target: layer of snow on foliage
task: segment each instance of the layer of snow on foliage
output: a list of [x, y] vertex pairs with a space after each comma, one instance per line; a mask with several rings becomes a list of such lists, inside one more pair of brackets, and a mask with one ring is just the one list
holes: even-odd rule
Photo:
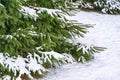
[[[56, 64], [54, 63], [53, 63], [51, 59], [52, 59], [53, 56], [55, 60], [59, 62], [60, 61], [62, 61], [64, 63], [73, 63], [75, 61], [71, 55], [67, 54], [63, 53], [65, 54], [60, 54], [56, 52], [52, 51], [50, 52], [39, 52], [43, 55], [41, 56], [39, 56], [39, 55], [35, 53], [32, 55], [32, 53], [28, 53], [30, 54], [26, 57], [28, 58], [23, 58], [19, 56], [18, 57], [14, 57], [4, 56], [3, 53], [0, 53], [0, 64], [6, 68], [12, 71], [13, 71], [15, 76], [17, 75], [17, 70], [19, 73], [19, 75], [16, 80], [21, 80], [21, 78], [20, 78], [22, 74], [25, 74], [29, 76], [29, 78], [33, 79], [33, 77], [31, 75], [31, 70], [32, 72], [36, 72], [36, 71], [40, 74], [44, 74], [42, 73], [47, 71], [47, 69], [45, 69], [42, 65], [42, 64], [47, 62], [48, 61], [52, 64]], [[3, 75], [3, 79], [5, 80], [9, 80], [12, 78], [8, 75], [4, 76]], [[55, 66], [58, 65], [57, 63]]]
[[36, 10], [33, 9], [28, 7], [22, 6], [20, 7], [23, 9], [19, 10], [26, 15], [29, 15], [36, 18], [37, 17], [39, 16], [36, 14]]
[[73, 63], [75, 61], [73, 57], [69, 54], [64, 53], [64, 54], [57, 53], [57, 52], [52, 51], [50, 52], [40, 52], [42, 55], [41, 59], [42, 57], [43, 61], [44, 62], [48, 61], [52, 64], [55, 64], [51, 62], [53, 61], [49, 60], [53, 58], [52, 57], [55, 59], [57, 60], [55, 61], [59, 61], [57, 62], [62, 61], [62, 63]]
[[95, 28], [90, 28], [89, 31], [90, 31], [84, 38], [80, 38], [78, 37], [74, 40], [73, 41], [77, 43], [80, 42], [82, 42], [88, 44], [94, 44], [100, 46], [107, 47], [107, 49], [105, 51], [98, 54], [95, 54], [95, 59], [92, 61], [87, 63], [81, 64], [76, 63], [74, 64], [64, 65], [56, 69], [52, 69], [50, 73], [44, 78], [41, 80], [120, 80], [120, 60], [120, 15], [113, 15], [101, 14], [93, 12], [86, 12], [80, 11], [80, 12], [75, 15], [77, 16], [69, 17], [69, 19], [74, 19], [79, 21], [77, 22], [88, 24], [97, 24], [93, 27]]
[[36, 20], [37, 16], [38, 18], [38, 13], [40, 13], [46, 11], [47, 11], [48, 14], [53, 15], [53, 14], [56, 15], [58, 13], [62, 13], [62, 11], [60, 10], [50, 9], [38, 7], [34, 7], [30, 8], [30, 7], [21, 6], [22, 9], [20, 11], [26, 15], [30, 15], [32, 17]]
[[[17, 70], [19, 73], [19, 75], [17, 79], [20, 80], [22, 80], [20, 78], [22, 74], [26, 74], [27, 75], [32, 79], [33, 79], [31, 75], [30, 76], [31, 71], [36, 72], [37, 70], [40, 74], [45, 71], [47, 70], [37, 61], [36, 57], [38, 58], [40, 57], [36, 56], [37, 54], [34, 54], [34, 58], [30, 53], [27, 58], [23, 58], [19, 56], [18, 57], [14, 57], [4, 56], [1, 52], [0, 54], [0, 65], [1, 63], [3, 67], [4, 65], [4, 67], [9, 69], [10, 72], [10, 70], [13, 71], [15, 76], [17, 75]], [[6, 77], [4, 76], [3, 78], [6, 80], [10, 80], [5, 78], [7, 78], [8, 78], [8, 74]], [[33, 64], [35, 66], [33, 69]]]

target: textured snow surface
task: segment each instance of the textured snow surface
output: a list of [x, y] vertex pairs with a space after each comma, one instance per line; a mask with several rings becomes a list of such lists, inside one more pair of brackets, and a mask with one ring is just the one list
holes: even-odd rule
[[89, 33], [84, 37], [86, 38], [76, 38], [78, 39], [74, 40], [75, 44], [77, 42], [83, 42], [87, 44], [94, 44], [98, 46], [108, 47], [107, 48], [107, 49], [101, 53], [95, 54], [95, 59], [92, 61], [84, 64], [80, 64], [76, 63], [72, 64], [64, 65], [55, 69], [50, 70], [50, 72], [41, 80], [120, 80], [120, 45], [120, 15], [113, 15], [101, 14], [93, 12], [85, 12], [81, 11], [77, 13], [76, 16], [70, 17], [70, 19], [74, 19], [79, 21], [80, 23], [95, 24], [94, 28], [89, 29]]

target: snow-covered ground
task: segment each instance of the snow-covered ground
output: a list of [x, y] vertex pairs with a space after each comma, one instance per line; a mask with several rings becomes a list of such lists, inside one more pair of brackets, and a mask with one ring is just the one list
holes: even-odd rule
[[120, 80], [120, 15], [113, 15], [101, 14], [93, 12], [85, 12], [81, 11], [77, 13], [76, 16], [71, 17], [70, 19], [74, 19], [79, 21], [80, 23], [91, 24], [95, 24], [94, 28], [91, 28], [90, 27], [88, 35], [87, 33], [84, 38], [78, 38], [73, 42], [83, 42], [87, 44], [93, 44], [99, 46], [107, 47], [108, 48], [104, 51], [100, 53], [95, 54], [95, 59], [92, 61], [84, 64], [76, 63], [72, 64], [64, 65], [55, 69], [53, 69], [41, 80]]

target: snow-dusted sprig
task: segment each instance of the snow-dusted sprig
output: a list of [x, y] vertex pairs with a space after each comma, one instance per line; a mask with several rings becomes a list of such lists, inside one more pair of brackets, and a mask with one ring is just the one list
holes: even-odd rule
[[79, 44], [76, 46], [78, 47], [76, 53], [77, 58], [76, 56], [76, 58], [78, 62], [83, 62], [83, 63], [90, 60], [94, 58], [94, 55], [92, 54], [97, 53], [99, 53], [101, 51], [105, 51], [103, 50], [107, 48], [102, 47], [98, 47], [93, 45]]
[[47, 52], [43, 52], [39, 51], [39, 52], [41, 56], [41, 60], [42, 58], [43, 63], [51, 63], [49, 64], [53, 66], [57, 61], [58, 65], [59, 65], [63, 63], [63, 64], [66, 63], [72, 63], [76, 60], [69, 54], [65, 54], [67, 53], [61, 54], [54, 51]]

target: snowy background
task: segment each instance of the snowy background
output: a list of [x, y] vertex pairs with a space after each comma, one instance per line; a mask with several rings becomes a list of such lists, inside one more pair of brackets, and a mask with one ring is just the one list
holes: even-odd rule
[[87, 44], [97, 44], [95, 45], [106, 47], [107, 49], [103, 52], [96, 54], [95, 53], [95, 58], [93, 61], [83, 64], [73, 63], [75, 64], [64, 65], [55, 69], [51, 69], [50, 72], [41, 80], [120, 80], [120, 59], [119, 61], [120, 57], [120, 15], [115, 15], [101, 14], [93, 12], [88, 12], [80, 11], [74, 16], [69, 19], [74, 19], [79, 21], [80, 23], [91, 24], [95, 24], [94, 28], [90, 28], [89, 33], [83, 38], [78, 38], [73, 42], [83, 42]]

